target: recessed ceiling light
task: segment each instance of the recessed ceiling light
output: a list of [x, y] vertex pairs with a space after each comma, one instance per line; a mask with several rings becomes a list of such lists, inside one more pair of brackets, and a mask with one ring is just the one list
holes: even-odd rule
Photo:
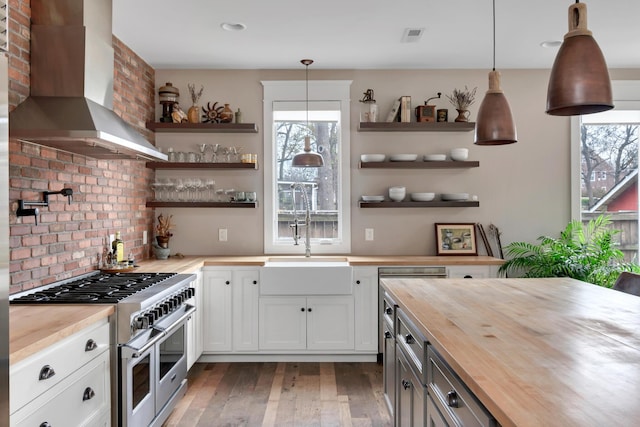
[[544, 41], [540, 43], [540, 46], [544, 48], [555, 48], [559, 47], [562, 43], [562, 41], [558, 40], [550, 40], [548, 41]]
[[228, 23], [222, 23], [220, 27], [227, 31], [241, 31], [246, 29], [246, 25], [241, 23], [230, 23], [226, 22]]

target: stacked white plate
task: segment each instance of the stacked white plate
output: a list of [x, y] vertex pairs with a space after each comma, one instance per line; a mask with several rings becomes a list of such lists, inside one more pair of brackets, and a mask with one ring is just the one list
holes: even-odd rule
[[442, 193], [440, 198], [444, 201], [464, 201], [469, 199], [469, 194], [467, 193]]
[[395, 154], [389, 156], [390, 161], [416, 161], [417, 157], [418, 157], [417, 154]]
[[445, 161], [446, 159], [446, 154], [432, 154], [428, 155], [424, 155], [424, 161]]
[[362, 154], [361, 157], [361, 161], [364, 162], [382, 162], [384, 161], [386, 156], [383, 154]]
[[384, 201], [384, 197], [383, 195], [379, 195], [371, 196], [363, 195], [362, 198], [363, 201], [368, 202], [380, 202]]
[[419, 192], [417, 193], [410, 193], [410, 196], [411, 200], [416, 201], [432, 201], [435, 197], [435, 193], [429, 192]]

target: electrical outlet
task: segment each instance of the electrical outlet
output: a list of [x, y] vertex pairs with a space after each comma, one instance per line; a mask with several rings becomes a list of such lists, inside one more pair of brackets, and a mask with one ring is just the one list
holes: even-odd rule
[[222, 242], [227, 241], [227, 237], [228, 237], [226, 228], [219, 228], [218, 231], [218, 240]]
[[366, 228], [365, 231], [365, 240], [368, 241], [373, 241], [374, 239], [374, 229], [372, 228]]
[[115, 239], [115, 235], [114, 234], [110, 234], [109, 237], [109, 242], [111, 245], [111, 241], [112, 243]]
[[148, 239], [147, 230], [143, 230], [142, 239], [142, 244], [145, 245], [148, 243]]

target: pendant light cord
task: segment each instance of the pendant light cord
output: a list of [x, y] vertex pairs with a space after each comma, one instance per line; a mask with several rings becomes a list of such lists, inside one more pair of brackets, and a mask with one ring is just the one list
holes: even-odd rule
[[496, 49], [496, 26], [495, 21], [496, 23], [495, 14], [495, 0], [493, 0], [493, 71], [495, 71], [495, 67]]
[[307, 130], [308, 134], [310, 132], [309, 127], [309, 100], [308, 79], [308, 71], [309, 63], [305, 63], [306, 69], [305, 77], [306, 83], [306, 118]]

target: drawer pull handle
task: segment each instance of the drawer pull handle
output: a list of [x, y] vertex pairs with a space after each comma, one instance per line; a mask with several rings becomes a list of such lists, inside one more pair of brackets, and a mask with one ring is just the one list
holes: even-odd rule
[[41, 369], [39, 376], [39, 380], [45, 380], [50, 378], [54, 376], [55, 372], [53, 368], [49, 365], [44, 365]]
[[360, 285], [359, 284], [361, 283], [360, 280], [356, 280], [356, 284]]
[[230, 281], [225, 281], [226, 286], [227, 285], [230, 285]]
[[84, 391], [83, 396], [83, 401], [86, 401], [92, 399], [94, 396], [95, 398], [95, 393], [91, 387], [87, 387]]
[[407, 344], [411, 344], [415, 343], [415, 339], [414, 338], [411, 334], [407, 334], [405, 337], [405, 341]]
[[447, 393], [447, 403], [449, 407], [458, 408], [459, 404], [458, 396], [456, 391], [452, 390]]
[[403, 379], [401, 383], [402, 383], [403, 388], [406, 390], [410, 388], [411, 386], [411, 382]]
[[39, 427], [51, 427], [51, 423], [50, 425], [49, 423], [45, 421], [46, 422], [42, 422]]
[[86, 343], [85, 348], [85, 352], [93, 351], [94, 350], [98, 348], [98, 346], [96, 342], [92, 339], [89, 339]]
[[301, 312], [304, 312], [305, 310], [305, 309], [303, 306], [301, 309]]
[[388, 339], [392, 338], [392, 334], [388, 331], [385, 331], [384, 334], [385, 339]]
[[258, 281], [257, 283], [257, 280], [254, 280], [252, 283], [255, 285], [257, 285]]
[[310, 312], [312, 311], [312, 308], [308, 308], [307, 311]]
[[470, 279], [474, 277], [471, 275], [466, 275], [462, 278], [466, 279]]

